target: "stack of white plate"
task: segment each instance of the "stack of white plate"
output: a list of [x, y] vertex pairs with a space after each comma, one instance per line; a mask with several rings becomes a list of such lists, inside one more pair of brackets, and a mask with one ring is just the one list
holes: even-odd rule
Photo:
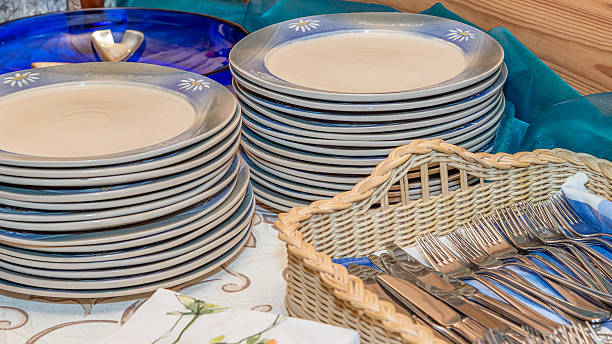
[[241, 117], [239, 108], [232, 94], [220, 84], [196, 74], [159, 66], [127, 63], [85, 63], [0, 75], [0, 87], [0, 158], [0, 289], [25, 294], [55, 297], [83, 298], [106, 297], [150, 292], [158, 288], [175, 286], [207, 274], [237, 254], [248, 238], [254, 205], [248, 170], [238, 155]]
[[[463, 23], [431, 16], [401, 13], [355, 13], [315, 16], [279, 23], [254, 32], [239, 42], [230, 53], [230, 65], [234, 78], [234, 88], [243, 112], [242, 139], [243, 154], [251, 169], [254, 190], [260, 202], [283, 211], [348, 190], [365, 176], [395, 148], [420, 138], [439, 138], [473, 152], [490, 151], [505, 105], [502, 89], [507, 76], [501, 46], [488, 34]], [[431, 192], [441, 189], [440, 179], [432, 176], [429, 180]], [[450, 189], [458, 187], [460, 179], [451, 176]], [[420, 193], [418, 181], [410, 192]]]

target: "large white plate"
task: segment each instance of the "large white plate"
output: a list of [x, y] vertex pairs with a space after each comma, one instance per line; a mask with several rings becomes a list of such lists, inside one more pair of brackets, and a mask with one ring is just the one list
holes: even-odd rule
[[[230, 53], [229, 58], [232, 70], [253, 82], [275, 91], [305, 97], [343, 101], [389, 101], [433, 96], [465, 87], [473, 84], [492, 74], [501, 65], [504, 56], [502, 47], [488, 34], [467, 24], [443, 18], [419, 14], [395, 13], [345, 13], [313, 16], [286, 21], [269, 26], [252, 33], [237, 43]], [[430, 86], [405, 91], [367, 94], [333, 92], [300, 86], [277, 77], [268, 69], [265, 62], [271, 51], [280, 46], [299, 41], [303, 41], [319, 37], [361, 32], [374, 33], [378, 32], [410, 34], [438, 41], [446, 41], [462, 52], [466, 63], [465, 69], [458, 75]], [[384, 60], [374, 59], [372, 64], [385, 64]]]
[[[162, 88], [172, 93], [184, 96], [195, 109], [196, 117], [191, 127], [183, 133], [163, 142], [139, 149], [116, 153], [90, 157], [66, 158], [43, 157], [19, 154], [0, 150], [0, 164], [34, 167], [85, 167], [120, 164], [141, 160], [171, 152], [193, 144], [213, 135], [228, 124], [235, 112], [237, 105], [235, 98], [223, 85], [197, 74], [171, 68], [148, 64], [123, 62], [119, 63], [107, 62], [70, 64], [20, 72], [18, 73], [34, 73], [37, 77], [36, 82], [31, 82], [24, 87], [4, 87], [0, 89], [0, 97], [8, 97], [26, 89], [68, 84], [79, 85], [86, 85], [93, 82], [100, 83], [127, 82], [157, 88]], [[199, 80], [208, 86], [198, 90], [184, 87], [185, 81], [190, 79]], [[2, 74], [3, 78], [15, 77], [14, 73]]]
[[[383, 149], [356, 149], [340, 147], [336, 148], [324, 146], [310, 145], [303, 145], [299, 143], [284, 140], [261, 133], [254, 133], [247, 129], [243, 128], [243, 138], [242, 143], [243, 147], [258, 154], [263, 150], [268, 153], [302, 161], [345, 166], [345, 165], [358, 166], [374, 166], [384, 160], [389, 153], [399, 145], [392, 145], [391, 148]], [[485, 122], [471, 131], [449, 139], [445, 142], [458, 145], [466, 149], [471, 150], [480, 142], [473, 139], [490, 131], [492, 127], [496, 126], [502, 115], [503, 109], [496, 113], [492, 113]], [[363, 154], [363, 156], [351, 156], [351, 155]]]
[[152, 170], [176, 164], [200, 154], [209, 154], [204, 152], [223, 144], [222, 142], [233, 133], [233, 128], [237, 127], [241, 111], [238, 106], [230, 123], [225, 126], [209, 137], [201, 141], [189, 146], [166, 154], [143, 160], [116, 165], [106, 166], [96, 166], [84, 168], [35, 168], [4, 165], [0, 165], [0, 175], [40, 178], [89, 178], [110, 176], [140, 172]]
[[361, 112], [394, 111], [402, 111], [436, 106], [444, 104], [449, 105], [454, 102], [458, 103], [470, 101], [476, 98], [481, 98], [499, 88], [504, 84], [507, 77], [507, 70], [504, 64], [495, 74], [494, 74], [474, 85], [448, 93], [430, 97], [403, 101], [389, 102], [356, 103], [352, 102], [334, 102], [315, 99], [305, 98], [278, 93], [251, 83], [234, 74], [233, 87], [243, 93], [249, 91], [257, 96], [271, 99], [275, 102], [279, 102], [305, 108], [332, 111]]
[[[349, 155], [354, 155], [358, 156], [388, 154], [391, 150], [381, 150], [381, 153], [374, 153], [362, 147], [381, 147], [392, 148], [411, 143], [411, 139], [422, 138], [435, 138], [444, 139], [448, 142], [453, 143], [452, 139], [460, 136], [465, 138], [465, 134], [474, 133], [477, 135], [477, 129], [483, 126], [491, 120], [502, 113], [504, 108], [504, 101], [502, 97], [492, 110], [481, 114], [467, 123], [459, 120], [455, 126], [445, 129], [432, 128], [422, 135], [412, 135], [408, 132], [402, 137], [400, 133], [400, 139], [387, 139], [384, 135], [378, 141], [373, 137], [361, 139], [361, 135], [354, 135], [355, 140], [348, 140], [344, 138], [338, 138], [332, 134], [325, 138], [305, 136], [299, 129], [294, 133], [290, 133], [285, 130], [277, 130], [252, 120], [250, 116], [243, 117], [243, 125], [269, 140], [279, 143], [285, 144], [290, 141], [290, 147], [301, 148], [305, 148], [305, 145], [322, 146], [350, 147], [352, 149], [336, 149], [334, 154], [330, 147], [328, 154]], [[275, 140], [276, 137], [281, 140]], [[301, 146], [298, 144], [305, 144]]]
[[57, 222], [37, 223], [0, 220], [0, 227], [29, 231], [39, 231], [62, 232], [99, 229], [114, 226], [121, 226], [146, 221], [172, 213], [185, 208], [198, 202], [214, 194], [227, 186], [238, 172], [238, 168], [232, 167], [225, 176], [221, 176], [220, 181], [212, 185], [205, 184], [197, 187], [189, 191], [190, 197], [179, 202], [160, 208], [139, 213], [108, 218], [97, 219], [85, 221]]
[[[0, 198], [20, 201], [50, 203], [63, 203], [90, 202], [130, 197], [161, 190], [167, 188], [189, 181], [187, 172], [128, 184], [119, 184], [100, 187], [82, 188], [75, 188], [24, 186], [9, 185], [0, 183]], [[198, 158], [205, 160], [211, 160], [215, 157], [226, 152], [228, 148], [238, 140], [240, 133], [238, 125], [241, 121], [239, 115], [232, 124], [232, 127], [224, 129], [225, 134], [231, 134], [209, 150], [202, 153]]]
[[87, 221], [131, 215], [165, 207], [188, 199], [194, 196], [199, 192], [213, 186], [219, 182], [232, 167], [237, 170], [237, 165], [234, 158], [233, 164], [231, 162], [224, 164], [213, 172], [201, 178], [180, 187], [184, 191], [169, 197], [156, 199], [152, 201], [138, 204], [133, 204], [122, 207], [81, 212], [77, 211], [67, 211], [61, 212], [41, 211], [24, 209], [16, 210], [16, 208], [0, 206], [0, 220], [42, 223], [79, 221]]
[[[71, 289], [64, 289], [46, 288], [38, 286], [37, 278], [33, 280], [36, 286], [31, 286], [24, 283], [18, 279], [28, 275], [17, 274], [5, 269], [0, 269], [0, 289], [16, 293], [48, 297], [65, 298], [75, 298], [79, 299], [86, 298], [114, 297], [121, 296], [142, 294], [151, 292], [161, 288], [167, 288], [180, 285], [187, 282], [194, 280], [216, 269], [227, 262], [240, 253], [247, 240], [250, 231], [248, 231], [240, 240], [236, 245], [226, 250], [217, 249], [201, 261], [189, 265], [183, 264], [180, 268], [177, 274], [173, 274], [173, 276], [162, 280], [156, 279], [160, 276], [153, 276], [152, 281], [144, 284], [135, 285], [128, 281], [128, 287], [102, 289], [98, 290], [92, 289], [77, 290]], [[8, 276], [19, 282], [12, 282], [2, 276]]]
[[250, 225], [255, 205], [252, 195], [248, 201], [247, 206], [238, 213], [234, 214], [231, 218], [215, 227], [202, 234], [183, 244], [146, 256], [136, 256], [132, 258], [95, 263], [72, 263], [54, 264], [52, 268], [35, 261], [23, 261], [24, 265], [6, 262], [0, 259], [0, 268], [36, 276], [63, 279], [93, 279], [108, 278], [141, 274], [164, 269], [179, 264], [196, 256], [205, 255], [207, 251], [212, 250], [228, 241]]
[[[458, 127], [476, 120], [492, 110], [502, 100], [498, 97], [493, 97], [494, 102], [485, 102], [486, 106], [457, 119], [422, 127], [415, 123], [397, 124], [395, 126], [398, 131], [372, 132], [363, 127], [361, 133], [339, 133], [335, 131], [336, 127], [328, 126], [326, 132], [308, 129], [301, 126], [295, 126], [277, 121], [254, 109], [245, 104], [241, 104], [242, 114], [258, 124], [287, 135], [295, 135], [318, 139], [352, 141], [379, 141], [402, 140], [441, 133]], [[303, 122], [314, 123], [311, 121], [305, 121]]]
[[[225, 219], [236, 210], [248, 193], [249, 179], [248, 169], [243, 169], [230, 186], [209, 198], [190, 207], [161, 218], [135, 225], [91, 232], [52, 234], [47, 235], [28, 233], [22, 236], [16, 233], [3, 230], [1, 238], [5, 245], [0, 245], [0, 252], [4, 255], [6, 260], [12, 257], [33, 261], [39, 261], [55, 263], [70, 263], [97, 262], [122, 259], [138, 255], [154, 253], [171, 246], [165, 244], [180, 242], [186, 237], [199, 233], [210, 225], [214, 226]], [[163, 241], [167, 243], [155, 245], [150, 245]], [[171, 240], [179, 236], [183, 239]], [[126, 250], [137, 247], [139, 250]]]
[[[393, 113], [384, 115], [366, 116], [370, 121], [358, 122], [353, 121], [353, 115], [347, 115], [328, 113], [308, 112], [304, 109], [293, 109], [291, 113], [277, 111], [271, 108], [263, 106], [239, 92], [235, 93], [242, 107], [247, 107], [254, 114], [288, 126], [321, 133], [360, 134], [395, 132], [438, 125], [455, 121], [480, 111], [499, 99], [501, 91], [470, 107], [456, 111], [449, 109], [446, 113], [441, 110], [439, 115], [429, 117], [413, 119], [411, 113]], [[378, 116], [395, 116], [400, 117], [387, 121], [375, 121]], [[325, 116], [339, 116], [337, 120], [322, 119], [320, 115]], [[310, 116], [312, 117], [304, 117], [300, 115]]]
[[172, 186], [161, 190], [135, 196], [103, 201], [72, 203], [56, 203], [34, 202], [19, 201], [8, 199], [0, 198], [0, 204], [21, 208], [52, 211], [81, 211], [113, 208], [122, 207], [163, 199], [187, 190], [201, 184], [215, 174], [219, 169], [229, 165], [239, 145], [239, 140], [235, 140], [227, 150], [209, 162], [199, 167], [171, 176], [180, 180], [172, 182], [177, 186]]
[[[332, 164], [321, 162], [325, 159], [337, 159], [314, 154], [315, 153], [301, 155], [301, 160], [269, 152], [260, 148], [247, 140], [245, 136], [242, 141], [242, 146], [244, 150], [267, 161], [290, 168], [300, 170], [318, 173], [336, 174], [345, 175], [370, 175], [372, 168], [386, 157], [383, 156], [368, 167], [354, 166], [347, 166], [349, 159], [340, 157], [341, 161], [347, 161], [347, 163], [341, 163]], [[464, 144], [460, 143], [459, 145], [470, 151], [478, 151], [494, 138], [499, 122], [492, 122], [490, 128], [478, 136], [470, 140], [468, 144]], [[278, 152], [287, 153], [286, 149]]]
[[[131, 183], [162, 177], [186, 171], [204, 164], [215, 157], [209, 154], [200, 154], [179, 163], [157, 169], [121, 175], [87, 178], [26, 178], [0, 175], [0, 183], [5, 183], [28, 186], [43, 186], [60, 187], [83, 188]], [[220, 151], [215, 149], [218, 154]]]

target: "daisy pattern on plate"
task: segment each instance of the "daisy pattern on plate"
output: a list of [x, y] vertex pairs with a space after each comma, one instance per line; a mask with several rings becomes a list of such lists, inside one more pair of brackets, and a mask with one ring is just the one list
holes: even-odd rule
[[450, 29], [448, 34], [446, 35], [449, 40], [462, 42], [467, 41], [475, 37], [474, 33], [468, 30], [464, 30], [457, 28], [455, 29]]
[[289, 24], [289, 28], [294, 30], [297, 31], [301, 30], [303, 32], [310, 31], [313, 29], [317, 29], [319, 26], [319, 20], [307, 19], [299, 19], [295, 22]]
[[16, 84], [20, 88], [24, 86], [28, 86], [30, 82], [31, 83], [35, 83], [39, 78], [40, 73], [28, 72], [22, 73], [16, 73], [12, 76], [4, 78], [3, 84], [7, 84], [13, 88]]
[[187, 90], [196, 91], [200, 91], [204, 88], [209, 88], [211, 83], [207, 82], [206, 82], [202, 79], [196, 80], [192, 78], [188, 78], [181, 80], [179, 84], [178, 85], [180, 89]]

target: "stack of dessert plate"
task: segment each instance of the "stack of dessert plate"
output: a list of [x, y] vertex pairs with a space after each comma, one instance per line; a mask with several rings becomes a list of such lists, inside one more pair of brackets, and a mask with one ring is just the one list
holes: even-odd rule
[[[230, 66], [234, 79], [233, 85], [243, 112], [242, 137], [243, 155], [251, 168], [253, 185], [258, 201], [284, 212], [292, 206], [298, 206], [348, 190], [365, 176], [395, 148], [419, 138], [439, 138], [473, 152], [491, 150], [505, 103], [502, 90], [507, 74], [501, 46], [486, 33], [465, 24], [432, 16], [401, 13], [355, 13], [316, 16], [282, 22], [256, 31], [239, 42], [230, 53]], [[440, 190], [440, 178], [431, 177], [429, 191]], [[459, 176], [450, 175], [450, 189], [459, 187]], [[411, 193], [420, 194], [416, 181]]]
[[55, 297], [86, 298], [139, 294], [181, 284], [208, 273], [236, 255], [247, 240], [254, 206], [248, 170], [238, 155], [241, 117], [239, 108], [232, 94], [220, 84], [196, 74], [159, 66], [123, 62], [119, 63], [83, 63], [0, 75], [0, 123], [0, 284], [0, 289], [25, 294]]

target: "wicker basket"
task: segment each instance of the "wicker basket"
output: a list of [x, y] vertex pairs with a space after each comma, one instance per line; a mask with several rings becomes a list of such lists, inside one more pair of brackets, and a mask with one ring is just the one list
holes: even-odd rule
[[[331, 258], [363, 256], [382, 249], [386, 242], [395, 242], [402, 246], [412, 245], [416, 235], [422, 233], [448, 234], [477, 212], [488, 213], [495, 207], [528, 199], [534, 201], [547, 199], [558, 191], [566, 178], [580, 171], [586, 172], [590, 179], [587, 187], [591, 192], [612, 200], [612, 162], [560, 149], [508, 154], [471, 153], [459, 147], [437, 140], [415, 140], [412, 144], [396, 148], [371, 174], [352, 189], [327, 200], [317, 201], [306, 207], [297, 207], [280, 215], [275, 225], [288, 249], [288, 261], [286, 305], [291, 315], [358, 330], [364, 343], [431, 343], [438, 342], [429, 328], [417, 324], [409, 317], [396, 313], [393, 306], [365, 289], [360, 279], [349, 274], [345, 268], [332, 262]], [[406, 176], [415, 171], [419, 171], [422, 193], [418, 200], [408, 194], [404, 186], [414, 181]], [[431, 197], [428, 188], [428, 181], [434, 168], [442, 181], [442, 193]], [[449, 173], [458, 171], [461, 177], [461, 187], [453, 192], [446, 186]], [[396, 203], [390, 202], [387, 194], [390, 189], [398, 184], [403, 196]], [[477, 176], [477, 183], [473, 186], [467, 182]]]

